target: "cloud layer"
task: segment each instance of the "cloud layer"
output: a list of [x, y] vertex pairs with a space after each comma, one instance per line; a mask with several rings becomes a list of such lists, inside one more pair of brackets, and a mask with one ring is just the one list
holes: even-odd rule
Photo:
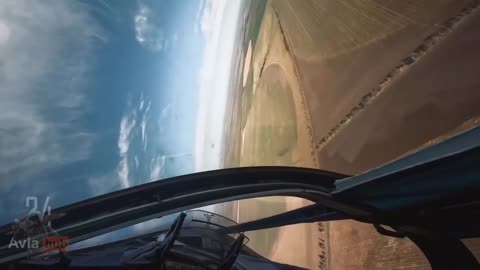
[[106, 172], [102, 175], [98, 175], [90, 177], [88, 183], [94, 195], [104, 194], [115, 190], [127, 188], [148, 181], [157, 180], [161, 178], [165, 163], [165, 159], [163, 155], [157, 153], [151, 149], [147, 149], [149, 126], [153, 123], [150, 123], [151, 101], [145, 98], [142, 94], [139, 100], [136, 104], [132, 99], [129, 100], [128, 105], [119, 123], [117, 147], [119, 156], [119, 160], [117, 166]]
[[118, 144], [119, 153], [120, 157], [120, 162], [119, 162], [117, 174], [120, 181], [121, 188], [126, 188], [130, 187], [129, 178], [129, 174], [128, 153], [131, 142], [131, 136], [132, 130], [135, 126], [136, 122], [136, 113], [126, 115], [121, 119], [120, 126]]
[[154, 15], [149, 7], [143, 3], [140, 2], [139, 5], [138, 10], [134, 18], [134, 23], [135, 35], [137, 41], [143, 46], [153, 51], [160, 51], [168, 49], [170, 46], [170, 41], [166, 37], [164, 32], [158, 23], [156, 23]]
[[58, 168], [77, 161], [87, 159], [94, 139], [93, 135], [79, 125], [81, 119], [87, 109], [85, 98], [90, 75], [91, 57], [95, 44], [107, 41], [105, 35], [90, 16], [84, 7], [71, 1], [45, 1], [7, 0], [0, 2], [0, 162], [0, 178], [2, 182], [0, 191], [5, 192], [15, 186], [28, 184], [30, 188], [34, 187], [33, 177], [47, 173], [51, 168]]
[[198, 80], [199, 90], [199, 96], [197, 118], [195, 150], [195, 170], [198, 171], [217, 169], [221, 164], [220, 159], [222, 158], [219, 147], [210, 147], [213, 145], [220, 145], [223, 134], [223, 128], [226, 102], [227, 96], [232, 62], [233, 48], [237, 27], [239, 12], [241, 5], [241, 1], [207, 0], [204, 3], [200, 21], [200, 29], [205, 41], [205, 46]]

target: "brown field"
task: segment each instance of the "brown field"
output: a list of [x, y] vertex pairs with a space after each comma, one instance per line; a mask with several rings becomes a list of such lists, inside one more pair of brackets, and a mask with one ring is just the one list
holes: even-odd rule
[[[276, 0], [268, 2], [253, 49], [253, 54], [246, 84], [236, 94], [228, 140], [230, 147], [226, 152], [226, 166], [282, 165], [312, 167], [348, 174], [358, 174], [418, 150], [478, 124], [480, 113], [480, 81], [477, 74], [480, 69], [480, 15], [479, 1], [457, 0], [396, 1], [380, 0], [345, 1], [321, 0], [307, 0], [299, 1]], [[310, 268], [335, 269], [429, 269], [428, 263], [421, 252], [407, 239], [396, 239], [379, 235], [372, 226], [352, 221], [328, 223], [327, 233], [318, 232], [318, 224], [298, 225], [283, 228], [272, 234], [266, 243], [273, 243], [271, 249], [262, 247], [265, 255], [276, 260]], [[476, 254], [480, 254], [480, 240], [464, 240]], [[303, 251], [294, 254], [280, 248], [291, 246]], [[287, 209], [296, 202], [286, 199], [281, 209]], [[266, 206], [248, 204], [241, 211]], [[321, 252], [326, 252], [325, 259], [320, 259]], [[319, 242], [325, 243], [320, 251]], [[291, 235], [302, 235], [296, 238]]]

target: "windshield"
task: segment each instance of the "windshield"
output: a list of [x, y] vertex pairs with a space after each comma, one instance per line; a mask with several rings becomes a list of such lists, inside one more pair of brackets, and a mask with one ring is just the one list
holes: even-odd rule
[[[108, 1], [44, 1], [9, 0], [0, 2], [0, 165], [1, 225], [34, 213], [46, 213], [55, 208], [104, 194], [179, 175], [222, 168], [266, 165], [316, 168], [347, 175], [359, 174], [437, 143], [479, 124], [480, 110], [478, 32], [478, 1], [410, 1], [364, 0], [360, 1], [288, 0]], [[262, 255], [305, 267], [323, 269], [334, 263], [344, 268], [374, 267], [361, 260], [345, 260], [358, 248], [367, 248], [369, 241], [387, 248], [372, 261], [387, 257], [395, 264], [403, 264], [393, 253], [398, 246], [406, 249], [419, 267], [426, 264], [424, 257], [407, 242], [373, 235], [373, 231], [350, 220], [296, 227], [287, 234], [303, 234], [299, 239], [319, 238], [307, 244], [273, 231], [265, 230], [253, 233], [249, 245]], [[246, 221], [292, 209], [293, 205], [310, 204], [297, 198], [276, 197], [224, 205], [232, 209], [230, 219]], [[305, 258], [277, 251], [278, 241], [307, 250], [315, 250], [316, 254]]]
[[234, 45], [240, 32], [241, 11], [247, 9], [246, 4], [239, 1], [193, 1], [181, 2], [173, 1], [58, 1], [54, 3], [19, 1], [6, 1], [0, 8], [0, 44], [1, 62], [0, 79], [1, 99], [0, 134], [1, 191], [3, 196], [1, 223], [5, 223], [24, 215], [26, 196], [37, 196], [35, 204], [40, 210], [45, 206], [56, 207], [151, 181], [223, 166], [222, 157], [225, 111], [233, 70]]

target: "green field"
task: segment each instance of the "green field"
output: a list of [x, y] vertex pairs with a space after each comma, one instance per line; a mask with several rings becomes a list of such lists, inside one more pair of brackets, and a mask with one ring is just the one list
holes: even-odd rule
[[282, 70], [278, 65], [273, 65], [265, 70], [255, 91], [244, 129], [244, 139], [241, 154], [241, 165], [246, 166], [269, 165], [291, 165], [293, 162], [291, 152], [296, 143], [297, 137], [296, 117], [291, 90], [288, 86], [288, 83], [282, 80]]
[[[264, 76], [265, 80], [261, 80], [254, 91], [254, 81], [253, 62], [265, 59], [251, 59], [246, 86], [238, 90], [240, 98], [236, 114], [238, 126], [234, 126], [230, 148], [226, 158], [228, 167], [270, 165], [288, 165], [291, 161], [291, 146], [295, 144], [296, 136], [295, 114], [289, 90], [281, 81], [275, 80], [280, 71], [275, 68], [265, 70]], [[283, 198], [258, 199], [244, 200], [240, 202], [240, 222], [245, 222], [287, 211], [286, 203]], [[251, 41], [253, 53], [255, 50], [267, 1], [262, 0], [252, 2], [244, 44], [245, 53]], [[260, 254], [268, 257], [275, 248], [279, 233], [279, 229], [275, 228], [246, 233], [250, 238], [248, 245]], [[242, 132], [246, 133], [242, 140]]]

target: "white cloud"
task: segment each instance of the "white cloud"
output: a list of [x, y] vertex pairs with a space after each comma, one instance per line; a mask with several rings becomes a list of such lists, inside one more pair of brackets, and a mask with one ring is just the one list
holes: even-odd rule
[[[143, 105], [144, 101], [142, 96], [139, 106], [131, 106], [129, 105], [126, 112], [121, 119], [119, 127], [119, 132], [117, 145], [119, 156], [119, 161], [115, 169], [103, 175], [91, 177], [88, 182], [95, 195], [98, 195], [113, 191], [113, 190], [127, 188], [132, 186], [131, 179], [131, 165], [135, 166], [134, 170], [139, 169], [139, 159], [137, 153], [131, 151], [130, 147], [134, 138], [138, 131], [136, 131], [138, 120], [137, 120], [139, 113], [141, 113], [140, 109]], [[151, 102], [148, 103], [144, 112], [143, 111], [142, 120], [140, 126], [142, 134], [142, 138], [146, 138], [145, 128], [147, 124], [147, 119], [146, 117], [150, 110]]]
[[150, 109], [151, 105], [151, 102], [149, 101], [147, 106], [145, 110], [145, 113], [148, 113]]
[[121, 189], [130, 187], [129, 176], [130, 171], [129, 173], [128, 157], [126, 156], [122, 156], [124, 157], [121, 157], [118, 167], [117, 176], [119, 177], [120, 183], [120, 187], [123, 188]]
[[172, 104], [168, 104], [161, 110], [160, 115], [160, 121], [162, 121], [168, 118], [169, 114], [171, 114], [172, 110], [173, 109]]
[[[132, 132], [136, 123], [136, 112], [129, 112], [121, 119], [120, 123], [118, 143], [117, 143], [120, 161], [115, 169], [103, 175], [92, 176], [88, 179], [88, 183], [94, 195], [99, 195], [111, 192], [121, 188], [127, 188], [131, 186], [129, 179], [130, 175], [130, 170], [128, 160], [129, 156], [128, 155], [132, 138]], [[135, 162], [138, 163], [138, 159], [135, 155]]]
[[201, 32], [207, 40], [213, 41], [220, 31], [221, 22], [222, 22], [225, 11], [226, 6], [228, 1], [222, 0], [206, 0], [201, 16], [200, 21], [200, 28]]
[[[144, 116], [145, 128], [142, 128], [142, 135], [143, 146], [143, 150], [146, 151], [148, 142], [148, 133], [146, 131], [147, 121], [146, 123], [146, 118], [150, 110], [151, 104], [151, 102], [149, 101], [144, 113]], [[143, 127], [143, 121], [142, 123], [142, 127]]]
[[[136, 127], [138, 111], [134, 107], [128, 111], [123, 117], [120, 122], [120, 128], [118, 138], [118, 150], [120, 157], [120, 162], [118, 163], [117, 174], [120, 180], [120, 184], [121, 188], [127, 188], [131, 186], [129, 179], [130, 174], [130, 170], [128, 162], [129, 158], [129, 153], [130, 145], [132, 141], [134, 135], [132, 131]], [[141, 123], [140, 124], [142, 139], [143, 141], [146, 135], [145, 133], [145, 129], [147, 125], [147, 120], [146, 116], [150, 108], [150, 102], [143, 114]], [[142, 97], [140, 104], [144, 102]]]
[[195, 161], [195, 166], [196, 170], [203, 170], [204, 166], [203, 155], [204, 155], [206, 131], [207, 131], [206, 122], [208, 111], [208, 102], [210, 98], [212, 83], [214, 80], [215, 73], [216, 57], [220, 40], [220, 25], [223, 18], [223, 12], [225, 9], [225, 1], [221, 1], [207, 0], [204, 5], [200, 22], [200, 29], [205, 39], [206, 44], [204, 50], [202, 64], [199, 75], [199, 89], [200, 93], [199, 98], [199, 107], [197, 115]]
[[139, 7], [137, 12], [134, 18], [134, 24], [136, 39], [141, 45], [154, 51], [160, 51], [168, 48], [168, 42], [163, 31], [160, 26], [155, 23], [153, 18], [154, 16], [151, 11], [149, 7], [142, 3], [139, 3]]
[[4, 191], [21, 184], [36, 185], [32, 178], [51, 169], [62, 167], [67, 164], [89, 158], [94, 136], [73, 123], [79, 122], [88, 107], [85, 102], [85, 98], [94, 46], [107, 39], [86, 10], [76, 3], [69, 1], [57, 1], [53, 2], [17, 0], [11, 1], [0, 1], [0, 165], [0, 179], [13, 178], [8, 181], [3, 181], [0, 189]]
[[129, 139], [132, 130], [135, 126], [136, 122], [136, 119], [130, 115], [126, 115], [121, 119], [120, 126], [119, 134], [118, 145], [120, 156], [125, 155], [126, 155], [129, 149], [130, 143], [130, 137]]
[[134, 156], [135, 168], [138, 169], [139, 167], [139, 159], [137, 155]]
[[146, 132], [145, 134], [147, 123], [146, 118], [143, 118], [141, 124], [141, 132], [142, 142], [144, 142], [146, 137], [145, 138], [146, 134]]
[[150, 165], [151, 169], [150, 174], [150, 179], [148, 180], [152, 181], [160, 179], [161, 175], [162, 172], [165, 165], [165, 156], [161, 155], [163, 156], [159, 156], [152, 160], [152, 161]]
[[[211, 141], [218, 141], [221, 135], [223, 126], [226, 96], [232, 60], [233, 47], [241, 1], [207, 0], [204, 4], [200, 21], [200, 29], [205, 41], [205, 45], [201, 68], [199, 74], [199, 105], [197, 115], [195, 153], [195, 169], [198, 171], [217, 168], [219, 163], [219, 151], [217, 148], [214, 153], [207, 153], [210, 148], [205, 145], [211, 145]], [[211, 138], [213, 133], [216, 138]], [[208, 155], [208, 161], [205, 159]]]
[[[143, 114], [141, 124], [140, 123], [141, 129], [141, 135], [142, 141], [145, 145], [147, 137], [146, 131], [147, 123], [148, 120], [147, 119], [148, 116], [151, 103], [149, 101], [149, 103], [146, 108], [144, 113]], [[140, 108], [144, 107], [143, 106], [143, 101], [142, 99]]]
[[[200, 1], [200, 3], [196, 12], [195, 18], [195, 22], [199, 22], [201, 20], [205, 5], [205, 1]], [[200, 24], [194, 24], [194, 33], [197, 34], [198, 34], [199, 31], [201, 26]]]
[[148, 133], [146, 133], [144, 139], [144, 148], [143, 146], [144, 151], [146, 151], [148, 143]]

